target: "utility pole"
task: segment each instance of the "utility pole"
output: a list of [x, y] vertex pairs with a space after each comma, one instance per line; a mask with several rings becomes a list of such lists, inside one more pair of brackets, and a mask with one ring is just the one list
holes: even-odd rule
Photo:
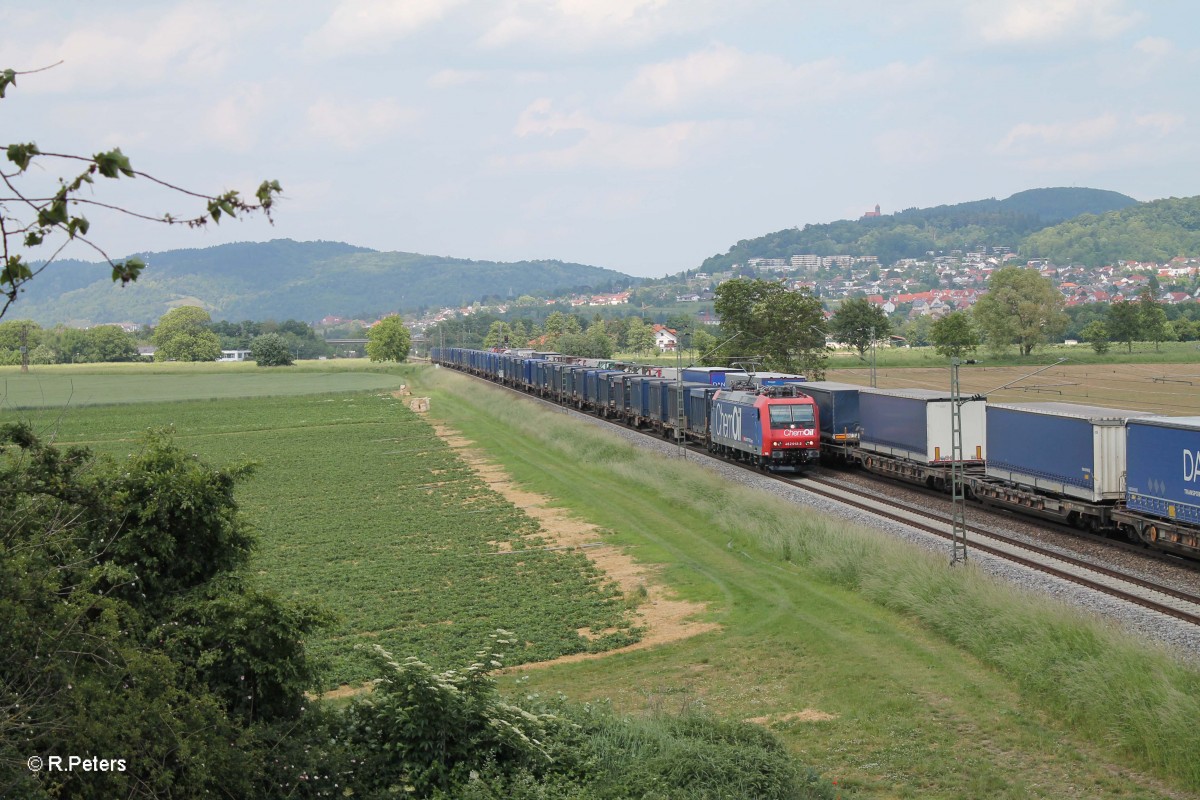
[[677, 454], [682, 458], [686, 457], [686, 450], [685, 446], [686, 440], [685, 428], [686, 424], [686, 403], [682, 387], [682, 346], [681, 337], [677, 337], [676, 346], [676, 356], [677, 374], [676, 378], [677, 394], [677, 416], [675, 430], [677, 449]]
[[19, 333], [21, 361], [21, 373], [28, 373], [29, 356], [28, 339], [28, 324], [22, 324]]
[[954, 357], [951, 361], [952, 449], [951, 477], [952, 509], [952, 551], [951, 566], [961, 563], [966, 563], [968, 558], [966, 525], [965, 520], [965, 491], [963, 457], [962, 401], [960, 393], [959, 374], [960, 359]]
[[871, 333], [871, 361], [870, 384], [872, 388], [877, 388], [876, 353], [876, 343], [877, 339], [876, 332], [876, 328], [872, 326]]

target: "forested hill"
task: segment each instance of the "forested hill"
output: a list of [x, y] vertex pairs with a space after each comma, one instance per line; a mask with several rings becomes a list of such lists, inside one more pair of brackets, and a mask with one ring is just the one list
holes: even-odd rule
[[1046, 258], [1058, 263], [1076, 263], [1092, 266], [1099, 266], [1121, 260], [1165, 262], [1178, 255], [1200, 255], [1200, 197], [1162, 199], [1099, 215], [1087, 214], [1028, 235], [1022, 246], [1022, 252], [1032, 257]]
[[623, 273], [596, 267], [556, 261], [490, 262], [398, 252], [380, 252], [341, 243], [276, 240], [270, 242], [229, 244], [207, 248], [144, 254], [148, 266], [137, 282], [124, 288], [112, 284], [108, 265], [75, 261], [56, 262], [31, 282], [8, 316], [32, 319], [42, 324], [95, 324], [109, 322], [153, 323], [170, 308], [182, 304], [203, 305], [215, 319], [241, 320], [292, 319], [315, 321], [327, 315], [366, 318], [393, 311], [466, 304], [491, 296], [503, 298], [578, 290], [612, 291], [636, 281]]
[[1003, 200], [989, 199], [923, 209], [908, 209], [895, 214], [793, 228], [738, 242], [727, 253], [707, 258], [700, 269], [705, 272], [723, 271], [750, 258], [787, 258], [795, 254], [877, 256], [882, 263], [889, 264], [899, 259], [923, 257], [929, 251], [967, 250], [979, 245], [1018, 247], [1027, 236], [1048, 226], [1086, 214], [1098, 215], [1134, 206], [1138, 201], [1117, 192], [1083, 188], [1046, 188], [1023, 191]]

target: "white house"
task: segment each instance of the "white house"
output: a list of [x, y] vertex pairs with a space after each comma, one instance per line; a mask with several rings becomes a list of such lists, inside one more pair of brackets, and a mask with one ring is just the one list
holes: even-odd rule
[[221, 350], [221, 356], [216, 360], [219, 362], [238, 362], [248, 360], [251, 350], [234, 349], [236, 350]]
[[668, 328], [660, 324], [655, 324], [653, 328], [655, 335], [657, 348], [661, 351], [673, 351], [676, 349], [678, 342], [676, 331]]

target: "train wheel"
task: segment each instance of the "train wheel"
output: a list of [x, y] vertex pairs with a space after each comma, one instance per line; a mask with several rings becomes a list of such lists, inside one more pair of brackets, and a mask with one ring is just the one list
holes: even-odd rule
[[1148, 525], [1144, 531], [1144, 535], [1147, 541], [1154, 544], [1158, 539], [1158, 532], [1157, 527], [1153, 525]]

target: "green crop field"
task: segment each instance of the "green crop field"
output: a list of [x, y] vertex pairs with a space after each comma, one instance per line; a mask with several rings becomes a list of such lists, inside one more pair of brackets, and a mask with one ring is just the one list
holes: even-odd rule
[[[261, 545], [255, 559], [259, 581], [283, 593], [320, 602], [337, 616], [336, 626], [311, 649], [331, 663], [330, 685], [370, 678], [354, 652], [354, 644], [379, 644], [399, 655], [417, 654], [430, 665], [449, 667], [466, 663], [497, 627], [513, 631], [526, 645], [509, 657], [515, 663], [608, 648], [637, 640], [625, 617], [625, 601], [579, 552], [545, 550], [537, 522], [488, 488], [432, 430], [429, 424], [389, 393], [358, 393], [96, 406], [9, 413], [7, 418], [28, 418], [43, 436], [52, 436], [61, 444], [78, 443], [119, 458], [137, 449], [147, 428], [171, 426], [177, 442], [214, 465], [257, 461], [257, 471], [237, 493], [244, 512], [258, 530]], [[296, 374], [284, 385], [288, 391], [325, 389], [326, 376]], [[179, 393], [196, 375], [158, 375], [166, 395]], [[404, 381], [398, 375], [337, 375]], [[579, 629], [596, 631], [597, 636], [581, 637]]]
[[0, 367], [0, 409], [60, 409], [64, 407], [121, 403], [166, 402], [182, 400], [294, 395], [374, 389], [395, 388], [403, 383], [403, 379], [378, 367], [371, 369], [362, 361], [303, 362], [296, 367], [268, 369], [249, 363], [152, 364], [147, 363], [34, 367], [27, 373], [21, 373], [19, 367]]

